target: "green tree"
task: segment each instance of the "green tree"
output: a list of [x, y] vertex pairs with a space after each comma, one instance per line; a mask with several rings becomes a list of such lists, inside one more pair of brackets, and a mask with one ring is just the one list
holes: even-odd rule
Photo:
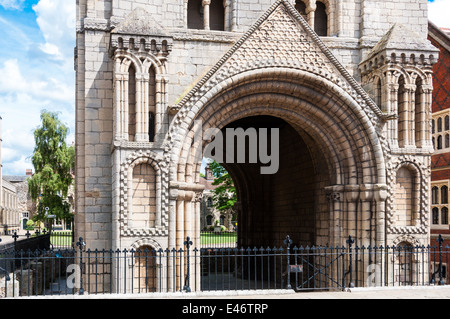
[[73, 146], [67, 146], [66, 141], [68, 129], [58, 118], [58, 114], [43, 110], [41, 113], [41, 126], [35, 129], [34, 133], [35, 145], [32, 161], [34, 167], [35, 173], [32, 177], [28, 178], [28, 187], [30, 195], [33, 200], [37, 205], [37, 214], [34, 219], [41, 221], [45, 220], [45, 207], [49, 207], [49, 214], [56, 215], [56, 218], [67, 221], [74, 218], [70, 212], [70, 205], [66, 200], [69, 189], [73, 181], [72, 172], [74, 168], [75, 151]]
[[233, 181], [229, 173], [225, 169], [224, 167], [215, 161], [209, 162], [209, 166], [214, 177], [212, 185], [217, 186], [214, 191], [213, 200], [213, 206], [217, 209], [222, 212], [228, 212], [233, 209], [234, 205], [237, 200], [236, 191]]

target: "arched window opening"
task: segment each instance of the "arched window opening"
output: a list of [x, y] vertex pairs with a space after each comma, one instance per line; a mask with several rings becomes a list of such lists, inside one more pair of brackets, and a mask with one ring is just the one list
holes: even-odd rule
[[202, 0], [189, 0], [188, 3], [187, 21], [187, 25], [189, 29], [202, 29], [204, 28], [203, 17], [203, 11]]
[[436, 133], [435, 132], [435, 121], [433, 118], [431, 125], [432, 123], [432, 134]]
[[296, 10], [299, 12], [302, 17], [306, 19], [307, 17], [306, 10], [306, 6], [304, 2], [300, 0], [297, 0], [295, 6]]
[[223, 31], [225, 30], [225, 9], [223, 5], [223, 0], [212, 0], [210, 6], [210, 30]]
[[450, 138], [449, 134], [446, 134], [445, 137], [445, 148], [449, 148], [450, 146]]
[[442, 137], [440, 134], [437, 138], [437, 148], [438, 150], [442, 149]]
[[440, 116], [437, 121], [437, 132], [442, 132], [442, 119]]
[[442, 186], [441, 189], [441, 204], [447, 204], [448, 202], [448, 187], [446, 186]]
[[136, 73], [135, 69], [133, 65], [131, 65], [128, 71], [128, 141], [135, 141], [136, 131], [136, 111], [137, 113], [136, 106]]
[[447, 225], [448, 223], [448, 209], [447, 207], [443, 207], [441, 210], [441, 224], [443, 225]]
[[315, 32], [320, 36], [327, 36], [328, 24], [328, 19], [326, 11], [326, 7], [324, 3], [317, 1], [316, 4], [314, 27]]
[[446, 131], [450, 130], [449, 116], [447, 116], [449, 115], [445, 116], [444, 123], [444, 127], [445, 131]]

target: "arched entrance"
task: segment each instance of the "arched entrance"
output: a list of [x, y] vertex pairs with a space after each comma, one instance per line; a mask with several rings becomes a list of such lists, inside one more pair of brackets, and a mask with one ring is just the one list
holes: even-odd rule
[[[315, 242], [315, 222], [316, 206], [315, 195], [320, 189], [316, 183], [321, 178], [316, 178], [317, 173], [310, 149], [300, 134], [287, 122], [277, 117], [260, 115], [243, 118], [227, 125], [222, 129], [225, 139], [229, 138], [226, 130], [241, 128], [248, 133], [252, 129], [258, 133], [262, 129], [278, 129], [277, 145], [271, 145], [272, 152], [266, 152], [271, 155], [273, 173], [269, 174], [261, 174], [262, 168], [268, 166], [259, 157], [257, 163], [249, 163], [251, 159], [248, 154], [252, 146], [250, 136], [246, 141], [246, 163], [238, 163], [237, 152], [234, 153], [233, 163], [224, 162], [223, 164], [232, 177], [237, 191], [238, 205], [238, 246], [245, 247], [257, 245], [269, 246], [280, 245], [288, 233], [297, 244], [310, 245]], [[258, 136], [258, 143], [265, 138]], [[225, 157], [228, 153], [225, 148]], [[326, 177], [326, 167], [324, 172]], [[277, 148], [276, 152], [273, 147]]]
[[[286, 234], [291, 235], [296, 244], [319, 245], [342, 245], [349, 233], [365, 245], [384, 243], [384, 193], [385, 173], [381, 145], [374, 126], [360, 105], [340, 88], [324, 79], [303, 71], [283, 68], [264, 68], [243, 73], [218, 84], [192, 105], [188, 116], [174, 119], [177, 124], [170, 133], [172, 143], [169, 176], [171, 183], [179, 192], [172, 206], [176, 212], [173, 220], [169, 220], [169, 240], [180, 246], [185, 235], [198, 240], [198, 230], [195, 219], [197, 206], [192, 203], [198, 180], [200, 165], [196, 155], [203, 152], [210, 139], [197, 139], [199, 122], [203, 133], [213, 128], [224, 131], [228, 128], [256, 128], [279, 128], [279, 170], [274, 174], [261, 174], [261, 163], [222, 163], [232, 175], [238, 189], [240, 243], [244, 245], [280, 245]], [[371, 219], [371, 213], [375, 213], [376, 218]]]

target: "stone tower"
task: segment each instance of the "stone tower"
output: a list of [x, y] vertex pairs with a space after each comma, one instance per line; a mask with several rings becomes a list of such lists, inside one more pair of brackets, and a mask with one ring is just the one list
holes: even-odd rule
[[370, 0], [257, 0], [78, 0], [77, 5], [76, 90], [76, 238], [82, 236], [91, 248], [152, 248], [181, 247], [186, 236], [193, 238], [194, 246], [199, 243], [199, 217], [202, 188], [199, 178], [200, 163], [196, 155], [203, 152], [207, 142], [195, 139], [196, 123], [201, 122], [203, 131], [209, 128], [278, 128], [280, 133], [280, 162], [278, 173], [268, 176], [259, 174], [262, 163], [224, 163], [237, 185], [239, 216], [239, 240], [241, 245], [278, 245], [288, 233], [297, 244], [340, 245], [351, 234], [359, 245], [429, 244], [429, 198], [430, 156], [433, 150], [430, 133], [430, 115], [432, 66], [439, 52], [427, 42], [427, 0], [376, 1]]

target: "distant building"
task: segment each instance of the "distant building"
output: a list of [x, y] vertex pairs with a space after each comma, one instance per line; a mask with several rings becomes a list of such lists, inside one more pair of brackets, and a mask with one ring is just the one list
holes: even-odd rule
[[6, 235], [14, 233], [14, 231], [18, 231], [20, 227], [20, 212], [18, 208], [17, 192], [17, 188], [12, 184], [7, 181], [8, 180], [2, 179], [2, 201], [0, 205], [0, 222], [1, 228], [0, 232], [2, 235]]
[[213, 230], [214, 226], [218, 225], [226, 227], [226, 230], [234, 230], [235, 226], [232, 221], [233, 211], [226, 212], [222, 212], [215, 208], [213, 204], [213, 200], [214, 190], [217, 186], [213, 185], [214, 177], [211, 170], [210, 170], [209, 166], [206, 166], [205, 171], [205, 177], [200, 177], [200, 183], [204, 185], [204, 189], [201, 204], [201, 211], [200, 226], [201, 230]]
[[435, 150], [431, 160], [431, 214], [430, 218], [431, 222], [430, 238], [432, 246], [436, 245], [436, 239], [440, 233], [446, 241], [450, 240], [449, 217], [449, 198], [450, 176], [450, 29], [443, 29], [439, 28], [433, 24], [429, 22], [429, 32], [428, 37], [432, 44], [439, 49], [439, 58], [433, 69], [434, 76], [433, 81], [432, 125], [432, 138]]
[[17, 199], [17, 208], [19, 216], [20, 222], [20, 229], [25, 229], [27, 221], [32, 219], [35, 210], [30, 196], [28, 192], [28, 187], [27, 178], [32, 175], [32, 171], [27, 169], [26, 175], [19, 175], [3, 176], [4, 180], [15, 187], [16, 191], [15, 195]]
[[18, 207], [17, 190], [16, 186], [3, 177], [2, 172], [2, 160], [1, 151], [2, 147], [1, 142], [2, 142], [1, 135], [1, 123], [2, 119], [0, 116], [0, 234], [10, 234], [15, 231], [19, 230], [20, 224], [20, 215]]

